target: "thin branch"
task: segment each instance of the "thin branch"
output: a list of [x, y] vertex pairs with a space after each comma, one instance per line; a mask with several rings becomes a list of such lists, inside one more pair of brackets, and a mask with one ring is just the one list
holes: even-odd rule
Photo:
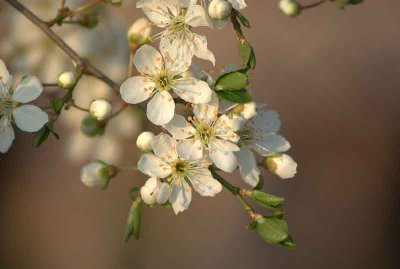
[[42, 30], [56, 45], [64, 51], [67, 55], [75, 64], [77, 68], [81, 70], [84, 74], [93, 76], [101, 80], [110, 86], [114, 91], [119, 92], [119, 86], [113, 81], [103, 73], [95, 67], [85, 59], [81, 57], [69, 46], [51, 29], [49, 25], [34, 14], [22, 4], [16, 0], [4, 0], [11, 5]]
[[311, 4], [305, 5], [301, 5], [301, 7], [304, 11], [304, 9], [308, 9], [316, 7], [326, 2], [326, 0], [322, 0]]
[[77, 9], [75, 9], [71, 11], [71, 15], [76, 15], [74, 14], [80, 13], [99, 4], [103, 3], [103, 0], [95, 0], [93, 1], [88, 3], [76, 8]]

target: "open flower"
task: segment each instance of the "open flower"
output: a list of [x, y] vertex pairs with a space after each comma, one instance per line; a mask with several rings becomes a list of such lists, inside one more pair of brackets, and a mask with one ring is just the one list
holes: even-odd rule
[[259, 180], [260, 173], [255, 156], [252, 151], [252, 149], [264, 157], [275, 155], [275, 154], [285, 152], [290, 149], [290, 143], [283, 137], [277, 133], [280, 129], [281, 124], [278, 113], [273, 110], [267, 110], [263, 108], [260, 109], [255, 117], [244, 122], [244, 124], [239, 128], [238, 133], [240, 137], [239, 145], [240, 147], [240, 151], [236, 153], [238, 160], [239, 170], [244, 181], [254, 188]]
[[218, 168], [226, 172], [233, 172], [237, 167], [237, 159], [234, 152], [239, 151], [239, 147], [235, 143], [239, 141], [239, 136], [233, 132], [231, 121], [228, 116], [224, 115], [218, 117], [218, 98], [213, 93], [213, 100], [208, 104], [195, 105], [193, 110], [194, 116], [189, 118], [189, 122], [182, 115], [175, 115], [171, 122], [164, 127], [179, 141], [179, 145], [191, 151], [194, 156], [202, 157], [204, 153], [209, 154], [209, 157]]
[[211, 164], [207, 159], [199, 157], [183, 144], [179, 144], [174, 138], [166, 134], [161, 133], [152, 139], [152, 145], [154, 154], [150, 153], [142, 155], [138, 163], [139, 170], [148, 176], [157, 178], [169, 183], [170, 187], [169, 201], [172, 205], [173, 209], [176, 214], [188, 209], [192, 196], [191, 185], [201, 196], [206, 196], [213, 197], [222, 190], [222, 186], [212, 175], [208, 168]]
[[12, 125], [11, 124], [13, 121], [21, 131], [31, 132], [35, 132], [41, 129], [48, 121], [48, 115], [35, 105], [23, 105], [38, 98], [43, 90], [43, 87], [39, 80], [34, 76], [25, 76], [18, 85], [12, 90], [11, 89], [13, 79], [2, 60], [0, 60], [0, 152], [3, 153], [7, 152], [11, 146], [15, 137]]
[[189, 69], [190, 62], [180, 61], [174, 61], [168, 54], [163, 57], [154, 47], [147, 45], [143, 45], [137, 52], [134, 59], [134, 64], [141, 75], [129, 78], [121, 85], [121, 95], [124, 101], [128, 103], [135, 104], [140, 103], [152, 97], [147, 106], [147, 116], [150, 121], [157, 125], [167, 124], [173, 118], [175, 109], [175, 104], [170, 92], [174, 92], [181, 98], [187, 102], [196, 104], [210, 102], [212, 91], [207, 83], [199, 79], [183, 76], [185, 72]]
[[212, 52], [208, 50], [206, 37], [192, 32], [192, 27], [209, 26], [204, 8], [200, 5], [194, 4], [198, 1], [186, 0], [185, 1], [179, 0], [141, 0], [137, 2], [137, 8], [142, 8], [144, 12], [153, 23], [157, 26], [165, 29], [158, 35], [161, 37], [160, 46], [161, 52], [166, 52], [173, 53], [174, 58], [182, 60], [187, 59], [192, 59], [193, 56], [210, 61], [215, 65], [215, 58]]

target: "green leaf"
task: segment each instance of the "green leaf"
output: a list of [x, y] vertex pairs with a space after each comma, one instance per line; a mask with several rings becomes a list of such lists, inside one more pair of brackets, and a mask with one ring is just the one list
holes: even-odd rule
[[275, 218], [264, 218], [260, 220], [258, 220], [257, 231], [263, 240], [269, 243], [274, 244], [279, 243], [284, 241], [289, 237], [287, 224], [284, 220]]
[[256, 66], [256, 59], [253, 47], [251, 45], [248, 41], [244, 41], [239, 40], [238, 42], [238, 46], [239, 54], [243, 67], [244, 66], [250, 69], [254, 70]]
[[248, 19], [245, 17], [239, 12], [237, 12], [237, 16], [242, 25], [248, 28], [251, 28], [251, 25]]
[[280, 244], [283, 246], [284, 246], [290, 249], [296, 247], [296, 243], [295, 245], [293, 238], [289, 235], [289, 237], [285, 240], [279, 243]]
[[65, 102], [61, 99], [55, 99], [51, 101], [51, 105], [53, 109], [54, 112], [58, 114], [61, 113], [62, 110], [64, 106]]
[[239, 71], [234, 71], [223, 74], [217, 80], [215, 85], [217, 90], [241, 90], [245, 88], [248, 85], [249, 81], [247, 74], [245, 74]]
[[126, 224], [124, 236], [124, 241], [127, 242], [130, 238], [132, 235], [136, 238], [134, 239], [139, 239], [140, 234], [141, 222], [142, 199], [138, 196], [134, 201], [130, 209]]
[[216, 91], [216, 93], [220, 99], [226, 100], [229, 101], [236, 103], [247, 103], [253, 100], [251, 96], [247, 90], [225, 90], [223, 91]]
[[256, 229], [256, 228], [258, 224], [258, 222], [256, 221], [251, 222], [248, 226], [247, 224], [246, 228], [248, 230], [252, 230]]
[[101, 135], [104, 133], [105, 125], [104, 123], [98, 121], [93, 117], [91, 115], [87, 115], [83, 120], [80, 127], [81, 130], [85, 135], [90, 136], [92, 137], [97, 135]]
[[253, 190], [251, 193], [251, 198], [256, 202], [262, 206], [269, 208], [270, 207], [277, 207], [281, 205], [284, 201], [285, 199], [281, 197], [276, 196], [262, 191], [260, 190]]
[[253, 188], [256, 190], [261, 190], [263, 188], [264, 184], [264, 180], [262, 176], [263, 175], [259, 175], [259, 179], [258, 184]]
[[51, 132], [47, 126], [45, 124], [35, 135], [33, 139], [33, 147], [36, 148], [42, 145], [48, 138]]

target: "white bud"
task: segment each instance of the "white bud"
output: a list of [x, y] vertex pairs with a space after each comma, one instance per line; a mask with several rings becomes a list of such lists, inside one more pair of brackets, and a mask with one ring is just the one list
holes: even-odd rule
[[108, 184], [110, 177], [110, 173], [109, 168], [113, 168], [112, 167], [100, 161], [94, 161], [84, 166], [81, 171], [81, 180], [83, 184], [89, 187], [97, 187], [103, 189], [105, 189], [108, 185]]
[[128, 36], [129, 41], [135, 44], [143, 45], [149, 41], [152, 31], [152, 27], [151, 22], [145, 18], [139, 18], [141, 19], [136, 20], [129, 29], [127, 34]]
[[280, 155], [271, 156], [264, 159], [263, 164], [266, 168], [280, 177], [280, 178], [285, 179], [293, 178], [296, 174], [297, 172], [297, 164], [289, 155], [285, 154], [278, 154]]
[[281, 0], [279, 3], [279, 7], [283, 14], [284, 14], [287, 16], [294, 17], [300, 14], [301, 10], [301, 6], [300, 5], [297, 1], [293, 0]]
[[103, 99], [96, 99], [98, 100], [94, 100], [90, 105], [90, 108], [89, 108], [91, 116], [92, 116], [98, 120], [101, 121], [106, 119], [111, 115], [112, 111], [112, 107], [110, 103], [107, 100]]
[[244, 103], [243, 109], [241, 113], [242, 116], [246, 119], [250, 119], [257, 115], [257, 104], [254, 102]]
[[144, 202], [145, 203], [149, 205], [159, 204], [163, 204], [168, 201], [170, 189], [168, 184], [164, 182], [163, 184], [159, 179], [155, 178], [149, 178], [146, 182], [144, 186], [140, 189], [140, 193], [142, 198]]
[[136, 145], [141, 151], [146, 152], [151, 150], [152, 149], [151, 142], [155, 135], [151, 132], [145, 131], [147, 132], [142, 132], [137, 138]]
[[209, 5], [208, 8], [208, 12], [211, 18], [213, 19], [220, 20], [225, 19], [231, 14], [232, 8], [232, 4], [225, 0], [212, 0]]
[[70, 71], [66, 72], [64, 72], [59, 75], [58, 80], [58, 86], [65, 89], [71, 89], [74, 85], [76, 81], [76, 78], [74, 73]]

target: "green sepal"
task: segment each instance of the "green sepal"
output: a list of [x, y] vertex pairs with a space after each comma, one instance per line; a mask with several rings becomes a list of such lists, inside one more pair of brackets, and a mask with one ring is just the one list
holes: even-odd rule
[[244, 73], [240, 71], [231, 71], [233, 72], [229, 72], [222, 75], [217, 79], [215, 84], [216, 90], [220, 91], [231, 90], [241, 90], [247, 87], [249, 82], [249, 78], [248, 78], [247, 74]]
[[254, 221], [252, 222], [246, 226], [247, 231], [248, 230], [252, 230], [256, 229], [256, 228], [258, 224], [258, 222], [256, 221]]
[[94, 136], [103, 134], [105, 129], [105, 124], [99, 121], [90, 115], [87, 115], [83, 120], [81, 124], [80, 129], [85, 135], [93, 137]]
[[220, 99], [230, 101], [236, 103], [247, 103], [253, 100], [251, 96], [247, 90], [225, 90], [223, 91], [215, 91], [217, 95]]
[[135, 239], [139, 239], [140, 235], [141, 222], [141, 218], [142, 200], [140, 196], [138, 196], [133, 202], [131, 207], [129, 213], [126, 223], [124, 237], [124, 241], [127, 242], [131, 237], [133, 235]]
[[276, 244], [282, 242], [284, 242], [289, 237], [289, 233], [287, 224], [284, 220], [276, 218], [262, 218], [258, 220], [257, 219], [258, 223], [256, 229], [261, 238], [265, 241], [272, 244]]

